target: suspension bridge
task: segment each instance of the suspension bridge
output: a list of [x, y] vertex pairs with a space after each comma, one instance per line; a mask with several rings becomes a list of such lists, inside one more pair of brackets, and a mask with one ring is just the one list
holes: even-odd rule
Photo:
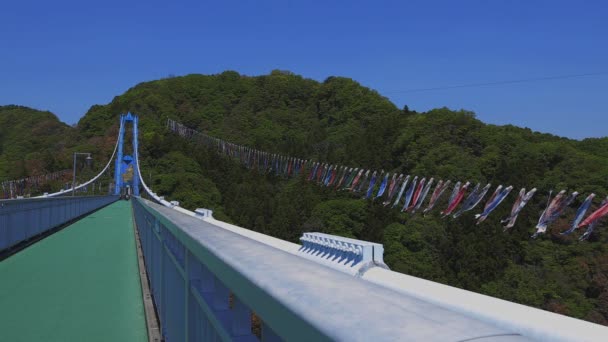
[[[191, 211], [153, 192], [141, 176], [138, 149], [138, 117], [129, 113], [120, 116], [120, 126], [115, 148], [107, 164], [97, 176], [77, 186], [36, 198], [0, 200], [0, 340], [5, 341], [292, 341], [509, 341], [607, 341], [607, 327], [394, 272], [384, 264], [382, 244], [312, 232], [303, 234], [299, 245], [217, 220], [210, 209], [201, 208]], [[73, 192], [95, 182], [110, 169], [114, 165], [114, 187], [108, 196], [70, 196]], [[132, 155], [125, 154], [125, 135], [130, 124], [133, 137]], [[120, 201], [121, 195], [132, 195], [132, 201]]]

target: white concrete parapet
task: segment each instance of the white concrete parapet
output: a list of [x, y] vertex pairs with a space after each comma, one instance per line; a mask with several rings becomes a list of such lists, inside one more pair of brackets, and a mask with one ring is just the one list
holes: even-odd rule
[[[600, 325], [471, 292], [388, 270], [383, 261], [383, 248], [381, 244], [318, 233], [305, 233], [301, 238], [302, 246], [217, 220], [210, 216], [202, 217], [183, 208], [167, 205], [163, 208], [144, 200], [136, 199], [177, 235], [171, 239], [163, 239], [164, 243], [179, 241], [190, 246], [189, 256], [202, 247], [213, 249], [213, 254], [205, 253], [199, 262], [208, 262], [213, 255], [220, 256], [221, 263], [210, 263], [209, 267], [219, 267], [225, 264], [246, 263], [224, 280], [227, 287], [234, 291], [236, 297], [246, 302], [259, 299], [258, 306], [251, 302], [249, 307], [257, 313], [264, 312], [270, 301], [291, 307], [289, 312], [295, 313], [311, 324], [310, 328], [325, 332], [332, 340], [375, 341], [404, 339], [426, 341], [438, 341], [475, 339], [481, 341], [528, 341], [532, 340], [553, 341], [606, 341], [608, 328]], [[268, 325], [287, 340], [299, 339], [305, 331], [289, 328], [295, 321], [285, 322], [286, 314], [272, 314], [266, 317], [262, 314], [263, 328]], [[252, 285], [260, 287], [250, 295], [239, 293], [240, 287]], [[349, 305], [364, 303], [363, 319], [354, 317], [362, 312]], [[232, 276], [259, 273], [254, 277], [237, 280]], [[196, 237], [201, 244], [188, 240], [180, 231]], [[259, 290], [272, 293], [270, 297], [261, 299]], [[366, 329], [352, 329], [353, 326], [364, 326], [366, 321]], [[364, 289], [360, 287], [372, 285], [377, 287]], [[400, 313], [390, 311], [403, 307]], [[174, 252], [175, 248], [167, 246], [167, 250]], [[175, 220], [176, 227], [167, 220]], [[215, 274], [222, 278], [223, 271]], [[202, 240], [213, 239], [203, 244]]]
[[[135, 197], [134, 212], [154, 299], [158, 304], [165, 339], [179, 341], [188, 340], [187, 336], [197, 340], [253, 341], [258, 340], [251, 333], [251, 312], [255, 312], [261, 323], [261, 341], [395, 341], [399, 340], [422, 341], [465, 341], [469, 340], [522, 342], [531, 340], [511, 330], [504, 329], [372, 283], [305, 259], [274, 247], [271, 240], [258, 241], [259, 233], [246, 236], [239, 230], [228, 229], [211, 218], [203, 219]], [[371, 247], [370, 243], [359, 240], [351, 251], [361, 260], [367, 256], [363, 247]], [[374, 266], [370, 271], [384, 269]], [[340, 242], [351, 243], [352, 238]]]

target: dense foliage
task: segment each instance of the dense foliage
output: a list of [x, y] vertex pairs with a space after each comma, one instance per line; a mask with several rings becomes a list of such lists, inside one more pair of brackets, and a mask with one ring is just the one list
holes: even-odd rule
[[[385, 260], [393, 270], [608, 325], [608, 234], [603, 223], [588, 242], [580, 243], [573, 237], [561, 237], [558, 232], [565, 230], [576, 207], [584, 197], [578, 200], [547, 234], [535, 240], [529, 239], [550, 189], [571, 189], [586, 194], [594, 191], [600, 198], [608, 194], [608, 138], [576, 141], [512, 126], [487, 125], [476, 119], [474, 113], [441, 108], [422, 114], [398, 108], [384, 97], [350, 79], [331, 77], [321, 83], [282, 71], [275, 71], [268, 75], [250, 78], [231, 71], [212, 76], [192, 75], [139, 84], [105, 106], [94, 106], [79, 122], [70, 146], [87, 146], [96, 150], [99, 155], [110, 155], [120, 113], [130, 111], [140, 115], [142, 175], [154, 190], [191, 208], [210, 207], [217, 218], [295, 242], [303, 231], [319, 231], [384, 243]], [[515, 227], [506, 233], [498, 223], [510, 210], [516, 191], [482, 225], [476, 226], [470, 214], [457, 219], [440, 219], [436, 213], [425, 216], [402, 214], [347, 192], [336, 192], [299, 179], [289, 179], [250, 171], [204, 147], [193, 144], [167, 132], [163, 122], [168, 117], [214, 136], [267, 151], [347, 165], [447, 179], [539, 188], [539, 192], [522, 213]], [[40, 153], [54, 145], [45, 144]], [[31, 153], [39, 151], [32, 145]]]
[[[47, 111], [41, 111], [21, 106], [9, 105], [0, 107], [0, 182], [11, 180], [17, 180], [30, 176], [37, 176], [51, 173], [58, 170], [73, 169], [73, 152], [91, 152], [95, 161], [91, 168], [87, 167], [83, 158], [77, 159], [77, 182], [90, 179], [92, 175], [106, 163], [109, 155], [114, 147], [116, 130], [88, 138], [83, 137], [78, 130], [63, 123], [53, 114]], [[58, 190], [67, 182], [71, 182], [71, 174], [48, 182], [38, 184], [34, 187], [26, 189], [26, 195]], [[110, 179], [104, 179], [104, 190]], [[91, 194], [93, 189], [88, 189]]]
[[66, 134], [70, 133], [70, 127], [60, 122], [55, 115], [49, 112], [43, 112], [20, 106], [0, 106], [0, 180], [13, 179], [34, 174], [41, 174], [58, 170], [63, 166], [60, 161], [63, 155]]

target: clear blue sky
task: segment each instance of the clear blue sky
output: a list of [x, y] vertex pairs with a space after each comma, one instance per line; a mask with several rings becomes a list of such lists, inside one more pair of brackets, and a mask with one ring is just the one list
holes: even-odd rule
[[0, 8], [0, 104], [20, 104], [53, 111], [65, 122], [74, 123], [94, 104], [105, 104], [139, 82], [161, 78], [170, 74], [217, 73], [229, 69], [248, 75], [266, 74], [273, 69], [286, 69], [310, 78], [322, 80], [331, 75], [347, 76], [379, 91], [400, 107], [405, 104], [418, 111], [444, 106], [475, 111], [480, 119], [489, 123], [517, 125], [574, 138], [608, 136], [608, 74], [559, 80], [420, 92], [400, 92], [413, 89], [608, 71], [608, 1], [466, 1], [298, 1], [162, 1], [4, 1]]

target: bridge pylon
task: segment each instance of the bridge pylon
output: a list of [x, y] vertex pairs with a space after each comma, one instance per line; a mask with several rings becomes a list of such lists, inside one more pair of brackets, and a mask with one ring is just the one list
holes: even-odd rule
[[121, 114], [120, 119], [119, 139], [117, 155], [115, 165], [115, 182], [114, 195], [120, 195], [122, 190], [127, 187], [131, 189], [131, 194], [139, 197], [139, 177], [137, 163], [137, 159], [130, 155], [125, 155], [123, 151], [124, 143], [124, 137], [127, 123], [132, 123], [133, 145], [133, 153], [136, 153], [138, 146], [138, 116], [129, 112], [126, 114]]

